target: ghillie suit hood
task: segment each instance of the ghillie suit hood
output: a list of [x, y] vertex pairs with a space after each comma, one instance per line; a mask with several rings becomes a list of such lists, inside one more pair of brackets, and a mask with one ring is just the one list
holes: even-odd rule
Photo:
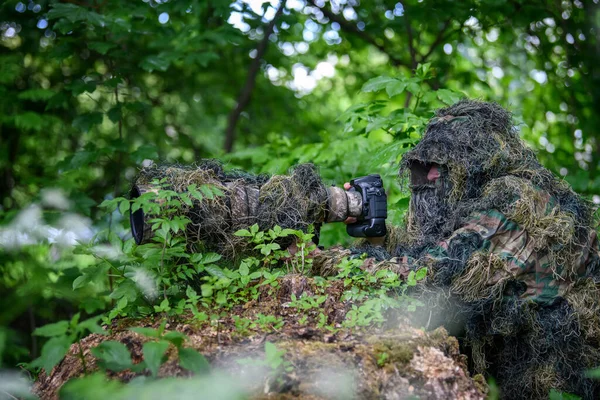
[[[390, 244], [387, 251], [396, 256], [410, 256], [412, 268], [428, 267], [432, 290], [427, 295], [438, 298], [431, 303], [440, 306], [442, 297], [457, 312], [455, 316], [463, 321], [467, 344], [472, 350], [472, 359], [477, 372], [486, 372], [498, 379], [505, 398], [547, 398], [550, 388], [572, 392], [587, 398], [599, 397], [598, 384], [584, 377], [585, 370], [600, 365], [600, 329], [587, 319], [591, 316], [598, 323], [600, 283], [600, 267], [592, 206], [539, 164], [533, 151], [523, 144], [511, 122], [511, 114], [497, 104], [465, 100], [438, 111], [430, 122], [420, 143], [403, 157], [399, 175], [413, 192], [403, 242]], [[427, 186], [443, 197], [433, 212], [428, 212], [417, 192]], [[439, 169], [441, 177], [432, 183], [426, 176], [433, 165]]]

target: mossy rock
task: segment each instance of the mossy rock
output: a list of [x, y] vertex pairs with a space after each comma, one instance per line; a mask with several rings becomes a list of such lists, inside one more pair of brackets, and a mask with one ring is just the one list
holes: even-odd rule
[[[192, 324], [188, 315], [170, 319], [166, 326], [166, 331], [179, 331], [187, 336], [184, 346], [196, 349], [206, 357], [212, 368], [210, 379], [228, 376], [230, 384], [243, 394], [241, 398], [297, 399], [484, 399], [487, 388], [484, 381], [471, 379], [466, 368], [465, 357], [460, 354], [457, 340], [441, 328], [428, 332], [400, 323], [391, 329], [328, 329], [317, 324], [314, 317], [300, 324], [298, 313], [288, 306], [291, 294], [298, 296], [303, 292], [313, 293], [317, 290], [312, 279], [296, 275], [281, 278], [277, 290], [270, 294], [270, 301], [260, 301], [232, 308], [218, 323]], [[126, 345], [131, 353], [134, 364], [143, 361], [142, 344], [151, 340], [128, 329], [133, 325], [157, 328], [163, 321], [159, 316], [136, 321], [125, 319], [114, 321], [108, 335], [92, 334], [82, 340], [81, 344], [88, 372], [98, 370], [97, 361], [90, 350], [105, 340], [118, 341]], [[84, 375], [78, 346], [73, 345], [64, 360], [47, 375], [42, 372], [34, 386], [34, 392], [44, 399], [56, 399], [61, 386], [70, 379]], [[263, 311], [276, 316], [284, 322], [281, 328], [253, 328], [242, 334], [236, 330], [233, 317], [247, 318]], [[323, 312], [333, 325], [350, 308], [341, 298], [341, 289], [334, 284], [327, 288], [328, 300], [319, 312]], [[249, 360], [265, 360], [265, 342], [273, 343], [281, 352], [288, 368], [275, 371], [266, 366]], [[175, 347], [167, 352], [169, 359], [160, 368], [158, 377], [188, 377], [193, 380], [192, 374], [179, 366]], [[140, 375], [149, 375], [148, 371], [137, 373], [127, 370], [118, 373], [108, 372], [109, 378], [126, 382]]]

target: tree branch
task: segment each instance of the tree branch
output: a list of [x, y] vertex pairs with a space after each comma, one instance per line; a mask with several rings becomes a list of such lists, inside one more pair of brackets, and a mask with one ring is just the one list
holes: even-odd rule
[[427, 60], [427, 59], [439, 45], [442, 41], [444, 41], [454, 33], [455, 32], [452, 32], [448, 35], [444, 35], [444, 34], [449, 26], [451, 21], [450, 17], [449, 19], [448, 19], [444, 22], [444, 26], [443, 27], [438, 34], [436, 38], [425, 55], [424, 54], [421, 58], [421, 62], [423, 62]]
[[396, 57], [384, 46], [378, 43], [375, 39], [365, 32], [360, 30], [356, 25], [349, 22], [325, 7], [322, 8], [317, 6], [313, 0], [307, 0], [308, 4], [320, 9], [327, 18], [331, 21], [338, 23], [343, 30], [356, 36], [375, 47], [379, 50], [387, 55], [393, 65], [398, 67], [400, 66], [409, 67], [404, 61]]
[[276, 21], [282, 13], [284, 9], [284, 1], [281, 1], [274, 17], [268, 24], [264, 30], [264, 37], [258, 45], [256, 49], [256, 56], [250, 66], [245, 83], [238, 97], [236, 105], [229, 115], [227, 127], [225, 133], [225, 138], [224, 149], [227, 153], [231, 152], [234, 144], [236, 126], [242, 112], [246, 108], [250, 101], [260, 67], [260, 63], [267, 49], [270, 35], [273, 33]]
[[414, 70], [417, 66], [417, 59], [416, 50], [413, 44], [413, 34], [411, 25], [407, 13], [405, 12], [404, 16], [405, 20], [408, 39], [408, 46], [411, 59], [411, 69], [413, 69]]

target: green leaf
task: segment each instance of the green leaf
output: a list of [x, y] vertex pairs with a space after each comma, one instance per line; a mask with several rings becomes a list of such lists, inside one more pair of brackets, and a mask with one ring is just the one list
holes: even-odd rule
[[377, 118], [369, 123], [366, 127], [365, 132], [368, 133], [374, 130], [378, 129], [382, 129], [387, 126], [389, 125], [389, 120], [390, 119], [381, 117], [382, 118]]
[[153, 377], [157, 377], [156, 376], [160, 367], [163, 362], [163, 358], [169, 346], [169, 342], [163, 341], [159, 341], [157, 342], [148, 342], [143, 344], [143, 356], [147, 367], [150, 371]]
[[119, 372], [131, 368], [132, 364], [130, 352], [123, 343], [115, 341], [106, 341], [101, 343], [96, 347], [91, 350], [92, 354], [98, 359], [98, 364], [101, 368], [111, 370], [115, 372]]
[[227, 297], [225, 291], [219, 291], [217, 294], [215, 301], [218, 304], [222, 305], [226, 304], [227, 300]]
[[212, 285], [206, 284], [202, 284], [201, 287], [202, 296], [204, 297], [208, 297], [212, 296], [213, 292], [213, 288]]
[[47, 89], [28, 89], [30, 90], [25, 90], [19, 93], [18, 98], [22, 100], [39, 101], [46, 101], [50, 99], [56, 95], [55, 91]]
[[398, 80], [394, 80], [396, 81], [389, 83], [386, 87], [386, 91], [389, 97], [391, 98], [402, 93], [406, 88], [407, 87], [407, 83], [403, 81]]
[[63, 321], [58, 322], [45, 325], [34, 330], [33, 334], [37, 336], [49, 337], [53, 337], [63, 335], [67, 332], [69, 325], [68, 321]]
[[87, 132], [95, 125], [100, 125], [103, 121], [103, 114], [99, 112], [93, 112], [82, 114], [76, 117], [73, 121], [72, 126], [79, 130], [83, 132]]
[[60, 336], [49, 339], [44, 345], [40, 357], [32, 362], [30, 366], [36, 367], [40, 367], [45, 370], [47, 375], [50, 375], [52, 368], [60, 362], [66, 355], [72, 343], [70, 339], [66, 336]]
[[415, 272], [415, 279], [418, 281], [422, 280], [426, 277], [427, 273], [427, 268], [421, 268]]
[[139, 64], [141, 68], [149, 72], [156, 70], [164, 72], [167, 70], [171, 62], [168, 57], [162, 54], [157, 55], [153, 55], [145, 57]]
[[144, 144], [139, 147], [131, 154], [131, 158], [135, 163], [139, 164], [143, 162], [144, 160], [148, 159], [153, 160], [158, 159], [158, 151], [156, 146], [149, 144]]
[[435, 93], [437, 93], [437, 97], [443, 102], [449, 105], [453, 104], [460, 100], [463, 96], [459, 93], [446, 89], [440, 89]]
[[97, 323], [101, 318], [101, 316], [97, 316], [88, 319], [81, 322], [77, 325], [75, 330], [79, 333], [83, 333], [88, 330], [90, 333], [103, 334], [103, 335], [108, 333]]
[[180, 348], [183, 344], [187, 338], [188, 337], [184, 334], [180, 332], [176, 331], [171, 331], [166, 333], [162, 338], [173, 344], [175, 347]]
[[93, 93], [96, 88], [96, 82], [92, 81], [85, 81], [82, 79], [78, 79], [73, 81], [70, 85], [66, 86], [72, 91], [73, 96], [77, 96], [85, 92]]
[[98, 156], [98, 152], [85, 151], [79, 151], [73, 155], [72, 159], [70, 160], [69, 167], [73, 169], [76, 169], [89, 164], [96, 162]]
[[200, 189], [204, 196], [210, 200], [214, 199], [214, 195], [211, 189], [208, 185], [201, 185], [199, 189]]
[[67, 18], [70, 22], [75, 22], [86, 19], [88, 13], [86, 9], [74, 4], [70, 3], [56, 3], [52, 5], [51, 10], [47, 13], [47, 17], [49, 20], [61, 18]]
[[126, 279], [119, 284], [110, 295], [110, 298], [117, 299], [125, 298], [131, 302], [135, 301], [138, 297], [138, 293], [135, 282], [130, 279]]
[[205, 269], [206, 271], [213, 276], [220, 278], [224, 278], [226, 279], [227, 277], [221, 268], [215, 265], [209, 265], [205, 267]]
[[581, 400], [581, 397], [571, 394], [563, 392], [560, 392], [555, 389], [551, 389], [550, 393], [549, 394], [549, 400]]
[[180, 366], [185, 369], [194, 372], [198, 374], [207, 374], [210, 370], [210, 365], [206, 358], [196, 350], [189, 348], [180, 348], [179, 351], [179, 356]]
[[152, 338], [160, 338], [161, 336], [160, 332], [157, 329], [145, 327], [131, 327], [133, 328], [129, 328], [129, 330], [147, 337]]
[[[125, 216], [126, 212], [129, 211], [130, 205], [130, 204], [129, 200], [124, 200], [119, 203], [119, 207], [118, 207], [121, 214]], [[118, 247], [121, 248], [121, 246]], [[120, 243], [120, 240], [119, 241]]]
[[243, 237], [252, 237], [253, 235], [248, 230], [242, 229], [237, 231], [233, 234], [236, 236]]
[[60, 388], [58, 397], [62, 400], [94, 400], [117, 399], [122, 396], [122, 392], [124, 384], [114, 379], [107, 379], [106, 375], [100, 372], [95, 373], [77, 378], [74, 377], [70, 379]]
[[376, 92], [386, 88], [388, 84], [398, 81], [394, 78], [382, 76], [378, 76], [380, 77], [373, 78], [367, 81], [363, 86], [361, 90], [364, 92]]
[[596, 368], [594, 369], [593, 369], [586, 371], [585, 376], [594, 379], [600, 379], [600, 368]]
[[197, 63], [203, 67], [207, 67], [212, 61], [216, 61], [220, 60], [219, 54], [212, 52], [203, 52], [201, 53], [195, 53], [189, 54], [185, 57], [184, 61], [188, 64]]
[[87, 44], [90, 49], [95, 51], [99, 53], [99, 54], [106, 55], [108, 51], [116, 47], [116, 44], [111, 42], [106, 41], [106, 42], [102, 41], [104, 42], [88, 42]]
[[211, 252], [212, 253], [206, 253], [203, 255], [202, 262], [205, 264], [210, 264], [219, 261], [222, 257], [220, 254]]
[[40, 131], [43, 126], [43, 119], [41, 115], [34, 112], [28, 111], [23, 113], [15, 115], [14, 118], [15, 125], [18, 129], [30, 131]]
[[249, 268], [247, 264], [248, 263], [242, 262], [239, 268], [239, 272], [241, 276], [245, 276], [249, 275]]
[[120, 106], [116, 106], [112, 108], [107, 112], [107, 115], [110, 121], [116, 124], [117, 123], [121, 120], [122, 114], [122, 110]]

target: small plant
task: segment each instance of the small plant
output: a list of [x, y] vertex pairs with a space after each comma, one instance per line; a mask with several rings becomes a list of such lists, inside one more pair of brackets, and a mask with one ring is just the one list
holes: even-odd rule
[[385, 365], [389, 358], [389, 354], [387, 352], [383, 352], [379, 354], [377, 358], [377, 364], [380, 368], [381, 367], [384, 365]]
[[42, 348], [41, 356], [31, 362], [28, 366], [31, 368], [41, 367], [45, 370], [46, 374], [50, 374], [52, 368], [60, 362], [64, 357], [73, 343], [77, 343], [78, 347], [78, 356], [82, 363], [84, 373], [87, 374], [87, 367], [80, 341], [88, 332], [102, 334], [107, 334], [98, 324], [100, 316], [94, 317], [80, 322], [80, 313], [76, 313], [69, 321], [64, 320], [37, 328], [33, 333], [35, 335], [49, 338]]
[[[272, 266], [282, 262], [285, 264], [288, 273], [305, 273], [310, 270], [312, 263], [312, 258], [308, 255], [317, 248], [312, 241], [314, 234], [312, 225], [306, 233], [300, 230], [286, 229], [276, 226], [265, 232], [259, 230], [259, 225], [255, 224], [248, 229], [239, 230], [233, 234], [240, 237], [247, 237], [250, 242], [254, 245], [254, 249], [258, 250], [263, 257], [260, 262], [255, 258], [247, 259], [246, 266], [252, 265], [258, 267], [259, 265], [266, 266]], [[288, 249], [282, 250], [277, 240], [295, 235], [295, 240], [292, 246]]]
[[[165, 332], [166, 320], [157, 329], [144, 327], [134, 327], [129, 330], [152, 339], [152, 341], [144, 343], [143, 348], [144, 361], [142, 366], [135, 365], [136, 370], [147, 368], [151, 373], [153, 377], [156, 377], [159, 369], [166, 359], [165, 354], [171, 344], [176, 348], [179, 362], [181, 367], [195, 373], [201, 374], [209, 372], [209, 363], [202, 354], [198, 353], [195, 349], [182, 347], [187, 338], [184, 334], [176, 331]], [[119, 357], [122, 362], [120, 368], [131, 369], [129, 352], [127, 352], [129, 360], [123, 356]], [[101, 359], [106, 356], [103, 353], [99, 355]]]
[[298, 298], [295, 294], [291, 293], [291, 302], [289, 303], [290, 307], [298, 308], [300, 310], [308, 310], [320, 308], [320, 307], [327, 299], [327, 295], [314, 296], [310, 296], [306, 293], [302, 293], [302, 295]]
[[242, 365], [250, 365], [260, 367], [265, 367], [269, 369], [269, 379], [279, 379], [283, 373], [289, 373], [293, 371], [293, 364], [284, 357], [286, 353], [285, 350], [279, 350], [274, 343], [266, 341], [264, 348], [264, 358], [260, 359], [252, 358], [244, 358], [236, 361]]

